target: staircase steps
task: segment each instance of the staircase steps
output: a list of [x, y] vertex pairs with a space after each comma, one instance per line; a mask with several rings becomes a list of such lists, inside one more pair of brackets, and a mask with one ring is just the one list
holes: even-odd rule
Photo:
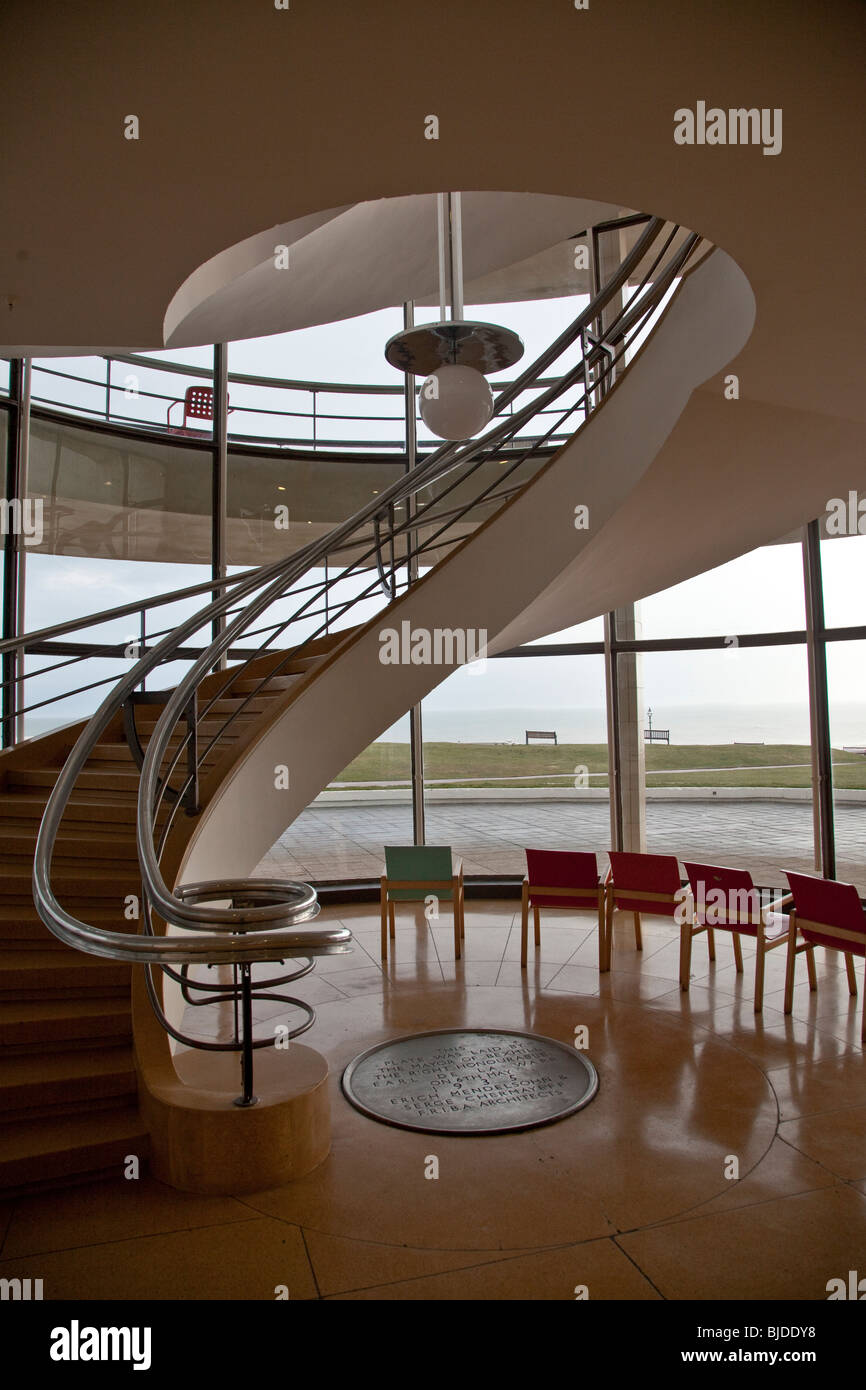
[[[129, 1153], [146, 1160], [149, 1140], [139, 1119], [132, 1033], [131, 992], [132, 965], [70, 949], [43, 925], [32, 898], [33, 858], [41, 819], [67, 750], [50, 734], [0, 758], [0, 1193], [5, 1194], [89, 1180], [106, 1172], [119, 1173]], [[141, 922], [124, 917], [125, 897], [141, 894], [136, 828], [139, 770], [116, 721], [91, 753], [67, 803], [52, 859], [52, 888], [61, 904], [73, 915], [97, 928], [136, 935]], [[267, 674], [284, 657], [266, 656], [260, 671], [268, 677], [265, 687], [249, 671], [223, 695], [218, 694], [198, 730], [198, 749], [206, 773], [252, 729], [321, 656], [294, 660], [275, 677]], [[186, 779], [185, 724], [179, 721], [168, 744], [168, 758], [181, 751], [170, 783], [177, 787]], [[164, 707], [143, 704], [136, 709], [136, 729], [145, 750]], [[219, 688], [218, 677], [208, 678], [199, 702], [200, 711]], [[232, 725], [209, 752], [207, 747], [233, 715]], [[156, 822], [160, 828], [173, 807], [164, 802]]]
[[63, 1053], [49, 1052], [0, 1058], [0, 1126], [24, 1119], [40, 1119], [49, 1115], [52, 1107], [62, 1107], [67, 1113], [80, 1102], [115, 1100], [122, 1095], [130, 1104], [135, 1099], [137, 1087], [132, 1048], [124, 1043]]
[[284, 673], [278, 676], [270, 677], [264, 685], [260, 687], [258, 679], [242, 679], [236, 682], [231, 689], [237, 694], [244, 695], [257, 691], [261, 695], [273, 696], [287, 691], [300, 680], [302, 674]]
[[[131, 861], [126, 868], [122, 862], [95, 859], [83, 865], [80, 860], [56, 861], [52, 873], [52, 886], [59, 901], [66, 903], [89, 901], [95, 898], [109, 899], [117, 903], [120, 911], [126, 896], [139, 892], [141, 879], [138, 860]], [[0, 875], [3, 879], [4, 895], [10, 893], [16, 896], [26, 896], [32, 877], [32, 860], [28, 863], [4, 861], [0, 865]]]
[[[66, 951], [70, 949], [50, 932], [38, 916], [34, 904], [19, 904], [3, 901], [0, 905], [0, 965], [7, 957], [8, 952], [18, 950], [42, 950], [48, 952]], [[105, 930], [125, 932], [134, 935], [139, 932], [140, 922], [135, 919], [127, 919], [120, 907], [104, 903], [101, 908], [89, 903], [83, 916], [92, 926]], [[75, 911], [70, 904], [69, 911]]]
[[4, 951], [0, 957], [0, 998], [13, 998], [19, 1000], [39, 1000], [49, 998], [80, 998], [82, 990], [89, 995], [111, 996], [128, 987], [131, 979], [131, 966], [129, 962], [111, 960], [63, 947], [62, 952], [22, 948]]
[[128, 997], [119, 995], [115, 997], [24, 1001], [0, 999], [0, 1043], [4, 1057], [34, 1054], [49, 1050], [55, 1054], [59, 1049], [86, 1047], [91, 1049], [99, 1042], [108, 1046], [127, 1045], [131, 1034], [131, 1009]]
[[14, 1192], [37, 1190], [41, 1187], [90, 1178], [107, 1172], [122, 1173], [125, 1159], [132, 1154], [146, 1160], [149, 1142], [136, 1105], [129, 1104], [109, 1111], [84, 1112], [80, 1114], [30, 1119], [11, 1126], [0, 1126], [0, 1189], [10, 1189]]
[[[119, 793], [123, 793], [134, 807], [138, 786], [138, 772], [133, 762], [128, 770], [114, 771], [84, 769], [78, 778], [78, 787], [80, 791]], [[57, 780], [59, 769], [41, 768], [20, 769], [7, 775], [6, 790], [23, 789], [33, 791], [43, 787], [48, 794]]]

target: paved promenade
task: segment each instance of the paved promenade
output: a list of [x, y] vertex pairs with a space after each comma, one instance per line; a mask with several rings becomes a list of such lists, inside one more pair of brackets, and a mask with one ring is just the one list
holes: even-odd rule
[[[813, 811], [808, 803], [752, 801], [746, 803], [670, 802], [647, 805], [647, 850], [748, 868], [760, 884], [785, 886], [784, 868], [813, 872]], [[525, 870], [524, 847], [602, 851], [609, 843], [609, 813], [606, 801], [577, 805], [561, 802], [521, 804], [473, 803], [434, 804], [427, 807], [427, 842], [451, 845], [463, 859], [466, 875], [522, 874]], [[317, 880], [379, 876], [384, 843], [412, 843], [412, 816], [408, 805], [370, 804], [349, 806], [315, 806], [306, 810], [262, 861], [258, 872]], [[854, 882], [866, 894], [866, 806], [840, 806], [836, 812], [837, 877]]]

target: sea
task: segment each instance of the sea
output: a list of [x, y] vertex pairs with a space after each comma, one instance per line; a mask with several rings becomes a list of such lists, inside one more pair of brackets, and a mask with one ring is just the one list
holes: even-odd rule
[[[607, 738], [604, 711], [598, 707], [568, 707], [503, 707], [484, 710], [424, 709], [422, 717], [423, 738], [431, 742], [523, 744], [527, 730], [555, 731], [559, 743], [605, 743]], [[654, 705], [652, 723], [655, 730], [669, 730], [671, 743], [684, 745], [749, 743], [754, 744], [809, 744], [809, 710], [802, 704]], [[831, 703], [831, 739], [833, 747], [866, 747], [866, 702]], [[60, 718], [31, 717], [25, 735], [32, 738], [62, 724], [86, 717], [87, 712], [67, 712]], [[408, 716], [379, 736], [382, 742], [409, 742]]]
[[[655, 730], [669, 730], [671, 744], [689, 745], [750, 743], [806, 745], [810, 742], [809, 709], [801, 704], [731, 705], [689, 705], [653, 707], [652, 725]], [[423, 739], [432, 742], [504, 743], [524, 744], [526, 730], [555, 731], [559, 743], [607, 743], [605, 715], [603, 709], [572, 707], [540, 708], [503, 707], [486, 710], [424, 710], [422, 714]], [[853, 746], [866, 748], [866, 703], [831, 704], [831, 740], [834, 747]], [[382, 741], [408, 741], [408, 718], [381, 735]]]

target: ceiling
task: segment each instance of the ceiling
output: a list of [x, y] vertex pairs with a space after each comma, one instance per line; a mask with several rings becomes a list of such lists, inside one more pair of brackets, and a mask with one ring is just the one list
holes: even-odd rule
[[[104, 0], [62, 7], [44, 0], [6, 0], [0, 22], [4, 69], [0, 98], [3, 164], [0, 264], [0, 352], [11, 353], [159, 347], [169, 306], [193, 274], [226, 251], [292, 222], [327, 223], [334, 210], [450, 189], [537, 194], [652, 212], [697, 230], [727, 251], [748, 278], [758, 306], [754, 331], [732, 364], [697, 390], [642, 483], [610, 526], [590, 577], [600, 604], [623, 590], [650, 592], [791, 530], [849, 487], [866, 489], [866, 392], [863, 388], [864, 127], [861, 120], [866, 10], [855, 0], [756, 6], [741, 0], [594, 3], [585, 10], [513, 0], [443, 0], [435, 7], [390, 0], [364, 7], [342, 0], [281, 10], [229, 0], [156, 1], [122, 10]], [[682, 146], [673, 142], [674, 111], [700, 101], [783, 111], [783, 148], [771, 157], [756, 146]], [[122, 122], [132, 112], [140, 119], [140, 139], [125, 140]], [[739, 377], [739, 400], [723, 399], [726, 373]], [[425, 116], [439, 116], [439, 140], [425, 140]]]

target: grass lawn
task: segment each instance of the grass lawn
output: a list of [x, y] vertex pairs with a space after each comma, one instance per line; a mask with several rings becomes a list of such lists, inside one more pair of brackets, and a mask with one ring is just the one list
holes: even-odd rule
[[[573, 785], [576, 769], [586, 769], [591, 776], [580, 785], [607, 788], [607, 748], [605, 744], [514, 745], [508, 744], [424, 743], [426, 781], [442, 786], [539, 787], [567, 787]], [[646, 747], [647, 787], [809, 787], [811, 783], [811, 757], [808, 745], [657, 745]], [[407, 783], [410, 776], [410, 753], [408, 743], [376, 743], [369, 746], [335, 781], [358, 788], [384, 782]], [[834, 780], [838, 788], [866, 789], [866, 756], [833, 750]]]

